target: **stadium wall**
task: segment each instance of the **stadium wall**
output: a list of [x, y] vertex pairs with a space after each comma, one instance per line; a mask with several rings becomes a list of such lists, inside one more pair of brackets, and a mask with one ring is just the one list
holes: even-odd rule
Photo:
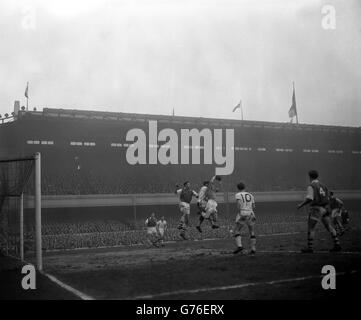
[[[105, 221], [109, 220], [120, 221], [126, 224], [131, 225], [139, 224], [145, 217], [149, 216], [151, 212], [155, 212], [158, 217], [165, 215], [166, 219], [179, 219], [178, 202], [177, 197], [173, 194], [135, 194], [131, 195], [109, 195], [53, 196], [43, 196], [42, 205], [42, 219], [44, 223], [97, 221], [101, 220]], [[263, 215], [267, 216], [288, 214], [293, 211], [297, 215], [296, 204], [302, 200], [304, 196], [304, 192], [260, 192], [254, 193], [257, 207], [256, 210], [258, 216]], [[221, 217], [234, 218], [236, 210], [234, 198], [234, 193], [225, 193], [216, 195], [219, 205], [218, 209]], [[352, 211], [356, 211], [361, 206], [361, 190], [339, 190], [334, 193], [344, 201], [347, 208]], [[25, 202], [26, 213], [29, 218], [27, 221], [32, 221], [33, 209], [34, 206], [32, 197], [26, 197]], [[194, 200], [191, 206], [191, 219], [195, 219], [197, 210]], [[305, 208], [300, 214], [306, 214]]]
[[[176, 195], [171, 193], [163, 194], [135, 194], [111, 195], [107, 194], [103, 195], [60, 195], [50, 196], [46, 195], [42, 197], [42, 208], [72, 208], [87, 207], [128, 206], [157, 205], [173, 205], [178, 203], [178, 199]], [[253, 193], [257, 202], [276, 202], [299, 201], [303, 199], [305, 193], [298, 191], [287, 191], [285, 192], [257, 192]], [[339, 197], [343, 199], [361, 199], [361, 190], [336, 190], [335, 193]], [[217, 203], [223, 203], [234, 202], [235, 193], [221, 193], [217, 195]], [[25, 203], [25, 208], [34, 208], [34, 201], [33, 197], [27, 197]]]
[[[231, 192], [241, 179], [251, 191], [303, 191], [307, 180], [307, 172], [311, 169], [318, 169], [324, 183], [331, 189], [361, 190], [361, 128], [265, 122], [196, 118], [97, 112], [74, 110], [46, 109], [42, 112], [21, 112], [15, 121], [0, 125], [0, 157], [19, 157], [40, 152], [42, 157], [42, 191], [44, 195], [75, 195], [130, 194], [163, 193], [172, 192], [175, 185], [190, 179], [193, 188], [199, 189], [203, 181], [214, 175], [215, 162], [205, 164], [201, 153], [201, 164], [142, 164], [130, 165], [126, 159], [129, 143], [125, 138], [130, 129], [138, 128], [147, 133], [149, 120], [158, 120], [158, 130], [170, 128], [176, 131], [178, 136], [182, 129], [234, 129], [234, 172], [223, 179], [223, 190]], [[193, 142], [187, 148], [193, 147], [192, 152], [203, 147], [203, 143]], [[154, 145], [152, 144], [147, 147], [147, 154]], [[178, 154], [184, 149], [179, 147]]]

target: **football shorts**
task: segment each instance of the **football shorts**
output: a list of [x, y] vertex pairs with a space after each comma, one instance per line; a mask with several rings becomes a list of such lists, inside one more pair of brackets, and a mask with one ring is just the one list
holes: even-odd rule
[[157, 231], [156, 227], [147, 227], [147, 234], [150, 235], [157, 235]]
[[256, 219], [254, 213], [246, 215], [238, 214], [237, 214], [235, 227], [234, 228], [234, 235], [236, 236], [240, 235], [240, 233], [244, 226], [252, 227], [255, 225], [255, 221]]
[[336, 209], [332, 209], [331, 216], [332, 218], [341, 217], [341, 210], [337, 208]]
[[236, 223], [240, 220], [244, 220], [248, 218], [252, 218], [255, 222], [255, 215], [253, 211], [249, 211], [249, 210], [247, 211], [242, 211], [237, 214], [236, 219]]
[[325, 207], [317, 206], [311, 206], [309, 209], [309, 219], [312, 220], [318, 221], [324, 217], [328, 216], [330, 213]]
[[182, 214], [190, 214], [190, 204], [185, 202], [180, 202], [179, 204], [179, 208]]
[[214, 217], [217, 213], [217, 202], [215, 200], [211, 199], [207, 202], [205, 209], [205, 212], [202, 212], [202, 216], [207, 219], [209, 219], [211, 215], [214, 215]]

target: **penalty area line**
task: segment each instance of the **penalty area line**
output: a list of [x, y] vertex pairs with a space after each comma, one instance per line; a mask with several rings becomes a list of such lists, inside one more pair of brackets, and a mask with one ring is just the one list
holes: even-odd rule
[[71, 292], [73, 294], [83, 300], [95, 300], [94, 298], [90, 296], [85, 294], [80, 291], [61, 281], [54, 276], [47, 273], [43, 271], [41, 271], [41, 274], [45, 276], [50, 280], [59, 286], [67, 291]]
[[[335, 254], [340, 255], [344, 254], [349, 255], [361, 255], [361, 252], [359, 251], [342, 251], [331, 253], [333, 252], [327, 251], [313, 251], [315, 252], [310, 254]], [[299, 251], [293, 250], [260, 250], [256, 252], [259, 253], [285, 253], [289, 254], [290, 253], [294, 253], [306, 255], [306, 254]]]
[[[194, 294], [206, 292], [219, 291], [223, 291], [237, 289], [261, 285], [272, 285], [286, 283], [291, 282], [302, 281], [312, 279], [316, 279], [321, 278], [325, 275], [311, 275], [313, 276], [308, 276], [292, 278], [276, 280], [264, 282], [260, 282], [246, 283], [234, 285], [213, 287], [194, 289], [184, 290], [180, 290], [155, 294], [151, 295], [152, 294], [133, 297], [132, 300], [139, 300], [157, 298], [165, 297], [174, 295], [185, 294]], [[337, 276], [352, 274], [359, 272], [359, 270], [352, 270], [354, 271], [336, 273]]]

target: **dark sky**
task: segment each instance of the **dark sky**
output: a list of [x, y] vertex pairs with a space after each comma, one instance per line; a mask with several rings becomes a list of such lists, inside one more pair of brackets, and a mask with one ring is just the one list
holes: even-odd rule
[[[295, 82], [297, 104], [300, 122], [322, 124], [361, 126], [361, 1], [355, 0], [342, 1], [236, 0], [217, 1], [211, 0], [176, 0], [100, 1], [90, 0], [28, 1], [0, 0], [0, 114], [12, 111], [14, 99], [21, 100], [22, 106], [26, 103], [24, 93], [27, 81], [29, 81], [30, 108], [55, 107], [141, 113], [171, 114], [173, 107], [177, 115], [230, 118], [240, 117], [240, 112], [232, 113], [233, 108], [242, 98], [245, 119], [288, 122], [288, 110], [291, 104], [292, 81]], [[326, 4], [334, 5], [336, 15], [336, 30], [326, 30], [322, 26], [322, 7]]]

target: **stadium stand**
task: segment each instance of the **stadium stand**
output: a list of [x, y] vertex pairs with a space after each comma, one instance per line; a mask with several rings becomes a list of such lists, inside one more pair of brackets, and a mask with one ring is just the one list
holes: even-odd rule
[[233, 191], [237, 182], [244, 179], [251, 191], [265, 191], [303, 190], [307, 182], [306, 172], [311, 168], [317, 168], [328, 186], [333, 189], [361, 189], [361, 128], [342, 127], [216, 119], [163, 116], [55, 109], [44, 108], [44, 111], [19, 111], [14, 120], [0, 125], [0, 143], [1, 157], [22, 156], [40, 151], [42, 155], [42, 191], [44, 195], [52, 195], [167, 193], [172, 192], [175, 184], [191, 179], [194, 188], [198, 188], [204, 179], [209, 179], [214, 173], [215, 164], [167, 165], [131, 165], [127, 163], [125, 154], [128, 147], [125, 137], [129, 129], [139, 128], [147, 132], [148, 120], [157, 120], [159, 129], [171, 128], [178, 132], [182, 129], [234, 129], [235, 134], [234, 153], [234, 170], [232, 175], [223, 178], [223, 190]]

